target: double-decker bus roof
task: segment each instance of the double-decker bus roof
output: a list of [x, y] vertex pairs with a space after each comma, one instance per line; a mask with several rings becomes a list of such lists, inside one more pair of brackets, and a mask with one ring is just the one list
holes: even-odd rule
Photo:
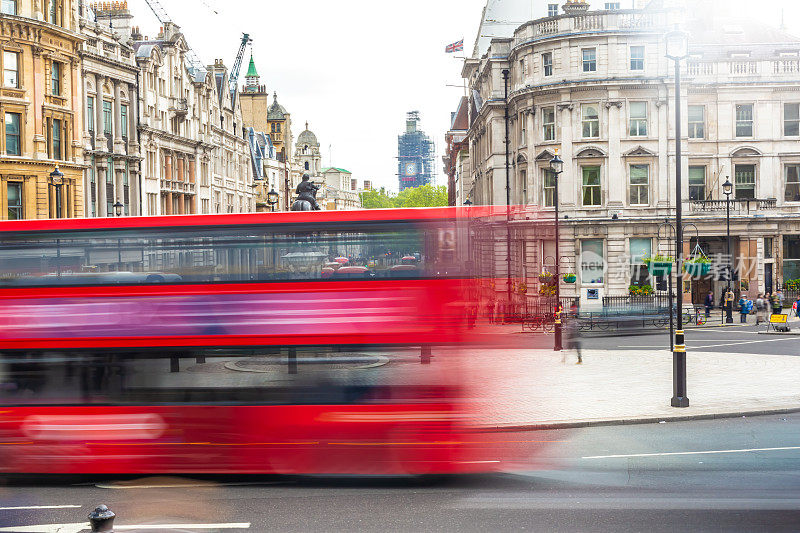
[[506, 206], [472, 206], [470, 207], [445, 207], [359, 210], [302, 212], [276, 212], [235, 214], [177, 215], [142, 217], [110, 217], [18, 220], [14, 221], [0, 221], [0, 232], [20, 232], [152, 228], [217, 226], [245, 226], [265, 224], [298, 224], [309, 223], [418, 221], [452, 219], [461, 219], [505, 213]]

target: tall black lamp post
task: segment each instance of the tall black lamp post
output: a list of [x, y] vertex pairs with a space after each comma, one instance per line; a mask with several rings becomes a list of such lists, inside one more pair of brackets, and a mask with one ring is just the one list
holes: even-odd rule
[[555, 210], [555, 254], [556, 258], [555, 263], [555, 271], [556, 303], [554, 351], [562, 351], [562, 314], [560, 295], [560, 274], [559, 247], [560, 243], [559, 226], [559, 181], [560, 175], [563, 171], [563, 162], [556, 151], [555, 155], [550, 162], [550, 169], [554, 176], [554, 195], [553, 202]]
[[733, 301], [728, 296], [731, 291], [731, 280], [733, 276], [731, 251], [732, 247], [730, 227], [730, 198], [733, 191], [733, 185], [727, 176], [725, 181], [722, 186], [726, 199], [726, 231], [727, 241], [726, 252], [728, 260], [726, 277], [727, 285], [724, 300], [726, 311], [726, 323], [733, 323]]
[[61, 188], [63, 184], [63, 179], [64, 175], [59, 169], [57, 165], [52, 173], [50, 173], [51, 182], [55, 188], [56, 214], [56, 218], [62, 218], [62, 209]]
[[[676, 259], [675, 257], [677, 295], [676, 316], [682, 321], [683, 283], [682, 278], [683, 233], [682, 216], [682, 182], [681, 178], [682, 164], [681, 103], [681, 92], [680, 83], [681, 79], [680, 62], [688, 56], [688, 33], [678, 30], [666, 33], [666, 56], [674, 61], [675, 85], [675, 110], [676, 168], [676, 221], [675, 225], [676, 241]], [[675, 332], [673, 348], [673, 396], [670, 403], [674, 407], [689, 407], [689, 401], [686, 395], [686, 352], [684, 331], [680, 325]]]
[[507, 278], [506, 282], [507, 290], [507, 299], [505, 311], [504, 321], [508, 321], [510, 317], [512, 303], [511, 274], [511, 246], [510, 205], [511, 201], [510, 182], [510, 148], [509, 125], [509, 106], [508, 97], [509, 79], [510, 71], [506, 69], [502, 71], [504, 83], [504, 114], [505, 134], [504, 138], [505, 152], [506, 201], [506, 248]]

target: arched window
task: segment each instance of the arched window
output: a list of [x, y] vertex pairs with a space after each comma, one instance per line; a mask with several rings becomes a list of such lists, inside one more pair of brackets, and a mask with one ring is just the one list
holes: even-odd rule
[[309, 170], [309, 163], [307, 160], [304, 165], [305, 170]]

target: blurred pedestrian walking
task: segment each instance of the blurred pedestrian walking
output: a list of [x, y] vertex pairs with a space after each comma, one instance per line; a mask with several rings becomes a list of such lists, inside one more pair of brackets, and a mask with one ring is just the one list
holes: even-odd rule
[[714, 296], [713, 291], [710, 290], [706, 297], [704, 302], [705, 310], [705, 315], [706, 319], [708, 319], [714, 306]]
[[765, 320], [765, 315], [766, 305], [763, 294], [759, 293], [755, 301], [756, 313], [756, 325], [758, 325]]
[[748, 315], [752, 309], [752, 303], [745, 295], [741, 295], [739, 301], [738, 301], [740, 317], [740, 323], [746, 324]]
[[582, 346], [580, 336], [580, 331], [578, 326], [579, 316], [578, 304], [574, 301], [571, 306], [569, 314], [566, 316], [563, 312], [561, 313], [562, 323], [566, 317], [566, 320], [564, 330], [566, 334], [566, 339], [565, 348], [569, 350], [575, 350], [577, 355], [577, 360], [576, 364], [582, 364]]
[[782, 314], [785, 299], [780, 289], [775, 292], [772, 298], [773, 314]]

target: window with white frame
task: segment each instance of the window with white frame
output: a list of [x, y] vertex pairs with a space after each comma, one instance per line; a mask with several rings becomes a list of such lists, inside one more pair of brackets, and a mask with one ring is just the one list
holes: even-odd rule
[[596, 55], [596, 48], [586, 48], [582, 50], [582, 68], [583, 72], [594, 72], [597, 70]]
[[790, 164], [785, 166], [785, 194], [784, 199], [788, 202], [796, 202], [800, 201], [800, 164]]
[[649, 165], [643, 164], [631, 164], [630, 170], [629, 201], [630, 205], [649, 205]]
[[542, 168], [542, 179], [543, 201], [543, 207], [555, 207], [555, 194], [556, 180], [557, 178], [551, 168]]
[[630, 46], [630, 70], [635, 71], [640, 71], [644, 70], [645, 52], [645, 46]]
[[755, 199], [755, 165], [749, 164], [735, 164], [734, 178], [734, 187], [735, 185], [734, 196], [737, 199]]
[[582, 206], [598, 206], [602, 205], [601, 190], [600, 166], [581, 166], [582, 178]]
[[688, 179], [689, 185], [689, 199], [695, 201], [702, 201], [706, 199], [706, 187], [705, 183], [706, 179], [706, 166], [690, 166]]
[[559, 4], [555, 3], [557, 4], [550, 3], [547, 7], [548, 8], [547, 15], [549, 17], [553, 17], [558, 15], [559, 9]]
[[735, 116], [736, 120], [735, 129], [735, 137], [753, 137], [753, 104], [737, 104], [735, 107]]
[[525, 119], [525, 115], [520, 115], [518, 122], [519, 126], [520, 146], [525, 146], [527, 141], [526, 134]]
[[652, 255], [652, 240], [648, 238], [632, 238], [629, 240], [630, 250], [631, 278], [630, 283], [632, 285], [642, 286], [650, 284], [650, 274], [644, 260]]
[[705, 107], [702, 105], [688, 105], [688, 137], [695, 139], [705, 139]]
[[599, 137], [599, 107], [595, 104], [583, 104], [581, 108], [582, 118], [582, 138], [594, 138]]
[[556, 137], [555, 124], [555, 106], [550, 106], [548, 107], [543, 107], [541, 110], [543, 133], [543, 141], [554, 141]]
[[604, 244], [602, 239], [588, 239], [580, 241], [581, 284], [602, 284], [604, 281]]
[[620, 2], [606, 2], [605, 5], [605, 10], [619, 10], [620, 8]]
[[2, 0], [2, 13], [9, 15], [17, 15], [17, 0]]
[[553, 56], [552, 52], [547, 52], [542, 54], [543, 75], [546, 77], [553, 75]]
[[630, 136], [647, 136], [647, 102], [629, 102], [629, 112], [630, 118], [629, 130]]
[[23, 213], [23, 195], [22, 193], [23, 183], [21, 182], [8, 181], [6, 186], [7, 208], [7, 220], [20, 220], [24, 218]]
[[796, 136], [800, 135], [800, 104], [796, 103], [788, 103], [784, 105], [784, 136]]
[[6, 51], [3, 54], [3, 70], [4, 86], [14, 88], [19, 88], [19, 53]]

